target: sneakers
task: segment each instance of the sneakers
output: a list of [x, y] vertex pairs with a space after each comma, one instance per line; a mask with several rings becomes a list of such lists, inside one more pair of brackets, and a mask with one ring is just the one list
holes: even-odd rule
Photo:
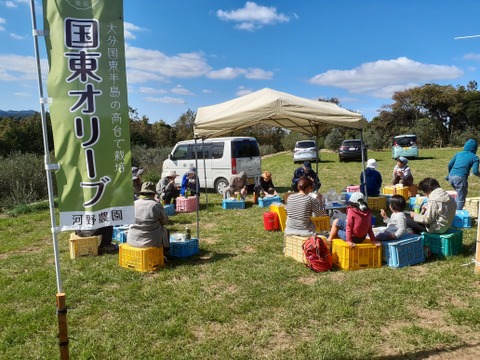
[[118, 252], [118, 245], [114, 244], [110, 244], [105, 246], [99, 247], [99, 254], [114, 254]]

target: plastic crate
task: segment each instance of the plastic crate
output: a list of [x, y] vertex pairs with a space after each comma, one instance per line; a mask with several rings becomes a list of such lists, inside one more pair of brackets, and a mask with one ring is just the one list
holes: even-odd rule
[[69, 246], [70, 258], [74, 259], [81, 256], [98, 256], [98, 248], [101, 241], [101, 236], [81, 237], [77, 236], [75, 233], [71, 233], [69, 241]]
[[275, 212], [278, 216], [279, 222], [279, 226], [281, 231], [284, 231], [286, 226], [286, 218], [287, 216], [286, 212], [286, 208], [284, 204], [274, 204], [270, 205], [269, 210], [271, 212]]
[[369, 196], [368, 199], [368, 207], [373, 210], [378, 210], [387, 208], [386, 207], [386, 197], [384, 196], [373, 197]]
[[155, 271], [164, 266], [164, 260], [163, 247], [146, 247], [144, 248], [136, 247], [126, 244], [120, 244], [119, 249], [119, 265], [122, 267], [144, 272], [149, 271]]
[[452, 223], [452, 227], [459, 228], [471, 228], [471, 217], [469, 214], [468, 210], [457, 210], [454, 219]]
[[467, 210], [472, 218], [478, 218], [478, 212], [480, 200], [480, 197], [473, 197], [471, 198], [466, 198], [464, 209]]
[[164, 205], [164, 207], [165, 211], [168, 216], [172, 216], [175, 215], [175, 205], [173, 204], [168, 204]]
[[385, 195], [389, 194], [390, 195], [397, 194], [403, 196], [407, 202], [409, 199], [409, 188], [407, 187], [401, 187], [396, 185], [394, 186], [387, 186], [383, 188], [383, 194]]
[[129, 226], [124, 226], [120, 225], [122, 226], [114, 226], [113, 228], [112, 241], [115, 241], [121, 243], [126, 243], [128, 234]]
[[[310, 237], [306, 236], [286, 235], [284, 237], [284, 246], [283, 251], [285, 256], [290, 257], [299, 262], [303, 262], [303, 243]], [[318, 236], [321, 237], [326, 243], [326, 237], [322, 236]]]
[[182, 241], [178, 241], [174, 239], [170, 238], [170, 244], [169, 255], [175, 257], [184, 258], [192, 256], [199, 252], [199, 242], [197, 238], [193, 238], [189, 240]]
[[259, 207], [269, 207], [271, 204], [276, 203], [280, 203], [282, 202], [280, 196], [275, 196], [271, 197], [258, 198], [258, 203]]
[[366, 240], [362, 243], [357, 244], [352, 248], [344, 241], [340, 239], [333, 239], [332, 246], [332, 250], [333, 264], [344, 270], [355, 270], [369, 268], [379, 268], [382, 264], [382, 248], [377, 246]]
[[345, 192], [341, 192], [341, 194], [344, 198], [346, 202], [348, 202], [352, 194], [353, 193]]
[[440, 234], [422, 233], [424, 244], [430, 248], [431, 253], [443, 258], [447, 256], [457, 255], [461, 251], [462, 247], [462, 242], [463, 232], [458, 229], [454, 229], [450, 228], [445, 234]]
[[360, 186], [358, 185], [351, 185], [346, 187], [346, 191], [347, 193], [360, 192]]
[[390, 267], [399, 268], [406, 266], [424, 262], [425, 258], [423, 244], [423, 236], [416, 234], [406, 234], [401, 239], [393, 241], [383, 242], [382, 245], [383, 262], [390, 266]]
[[328, 216], [321, 216], [317, 217], [311, 217], [311, 220], [314, 225], [315, 225], [316, 231], [316, 232], [329, 231], [331, 227], [330, 224], [330, 217]]
[[222, 204], [222, 208], [225, 209], [245, 209], [245, 201], [243, 200], [227, 199], [223, 199]]
[[181, 212], [185, 213], [192, 212], [196, 211], [197, 207], [197, 196], [193, 196], [186, 198], [181, 196], [176, 198], [176, 212]]

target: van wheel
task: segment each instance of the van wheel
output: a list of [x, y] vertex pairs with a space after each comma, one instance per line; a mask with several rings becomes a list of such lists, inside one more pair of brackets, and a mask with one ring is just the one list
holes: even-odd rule
[[220, 178], [215, 181], [215, 188], [217, 192], [218, 193], [222, 195], [223, 195], [226, 189], [229, 185], [228, 181], [224, 178]]

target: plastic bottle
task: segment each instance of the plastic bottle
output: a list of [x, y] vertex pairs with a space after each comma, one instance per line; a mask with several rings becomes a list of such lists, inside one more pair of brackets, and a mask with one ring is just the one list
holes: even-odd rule
[[189, 226], [186, 226], [185, 231], [185, 240], [191, 240], [191, 232]]
[[241, 195], [239, 191], [237, 194], [237, 200], [240, 201], [241, 199]]
[[421, 210], [421, 204], [422, 202], [419, 196], [419, 194], [417, 194], [416, 197], [415, 202], [413, 206], [413, 212], [419, 214]]

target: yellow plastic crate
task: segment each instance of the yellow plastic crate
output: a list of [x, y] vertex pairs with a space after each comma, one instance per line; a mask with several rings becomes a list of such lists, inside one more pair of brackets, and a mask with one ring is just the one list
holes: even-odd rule
[[98, 256], [98, 247], [101, 241], [101, 236], [81, 237], [77, 236], [75, 233], [71, 233], [69, 241], [69, 246], [70, 258], [74, 259], [81, 256]]
[[368, 199], [368, 205], [370, 209], [375, 210], [386, 209], [386, 198], [385, 196], [373, 197], [369, 196]]
[[379, 268], [382, 264], [382, 248], [376, 246], [367, 240], [362, 243], [356, 244], [356, 246], [352, 248], [344, 241], [340, 239], [333, 239], [332, 246], [332, 250], [333, 264], [344, 270], [355, 270], [369, 268]]
[[270, 205], [269, 210], [270, 212], [274, 212], [278, 215], [280, 230], [284, 232], [286, 225], [286, 217], [287, 219], [286, 209], [284, 204], [274, 204]]
[[144, 248], [136, 247], [126, 244], [120, 244], [119, 249], [119, 265], [122, 267], [132, 269], [139, 271], [155, 271], [164, 266], [164, 260], [163, 247], [146, 247]]
[[286, 235], [284, 237], [284, 252], [285, 256], [291, 257], [295, 260], [299, 262], [303, 262], [303, 251], [302, 246], [304, 242], [308, 239], [308, 236]]
[[479, 206], [480, 201], [480, 197], [473, 197], [471, 198], [466, 198], [465, 204], [464, 206], [465, 210], [467, 210], [472, 218], [478, 218]]
[[395, 194], [402, 195], [408, 202], [409, 196], [409, 187], [401, 187], [394, 185], [396, 186], [387, 186], [383, 188], [383, 194], [386, 195], [391, 195]]
[[315, 226], [316, 230], [316, 232], [329, 231], [331, 227], [330, 226], [330, 217], [328, 216], [321, 216], [319, 217], [311, 217], [311, 220]]

